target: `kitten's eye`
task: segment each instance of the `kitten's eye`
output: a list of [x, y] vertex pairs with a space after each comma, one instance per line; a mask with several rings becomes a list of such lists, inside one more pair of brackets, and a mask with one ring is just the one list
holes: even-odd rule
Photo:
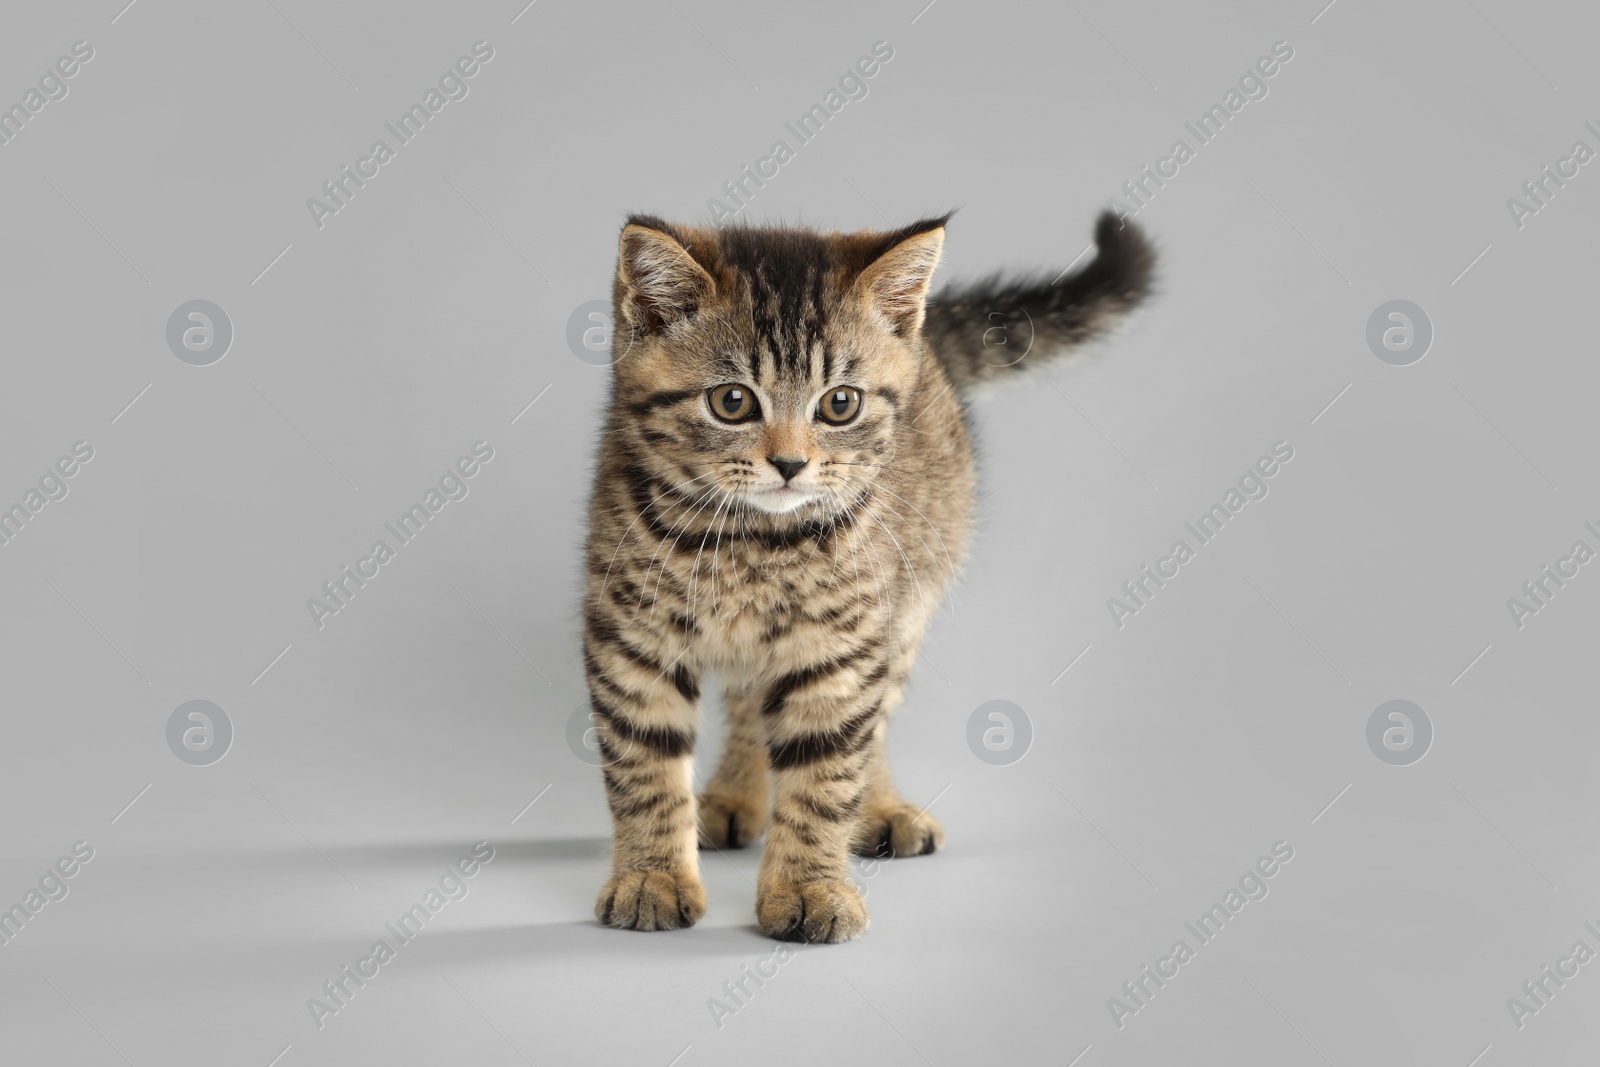
[[759, 409], [754, 396], [749, 388], [740, 384], [730, 383], [713, 387], [708, 393], [708, 403], [714, 415], [721, 420], [732, 423], [743, 422], [758, 416]]
[[817, 414], [823, 420], [835, 425], [844, 425], [854, 420], [860, 412], [862, 401], [862, 394], [860, 390], [850, 386], [842, 386], [830, 390], [819, 403]]

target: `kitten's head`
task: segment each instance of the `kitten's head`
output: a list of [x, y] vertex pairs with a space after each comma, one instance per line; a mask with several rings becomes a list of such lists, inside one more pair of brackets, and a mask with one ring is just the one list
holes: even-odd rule
[[704, 492], [709, 516], [718, 506], [815, 519], [839, 512], [854, 502], [892, 460], [896, 426], [915, 417], [907, 408], [922, 370], [921, 328], [928, 288], [942, 248], [946, 215], [890, 232], [823, 233], [796, 229], [730, 227], [716, 230], [672, 225], [652, 217], [632, 216], [622, 231], [614, 293], [615, 420], [613, 427], [642, 465], [692, 498]]

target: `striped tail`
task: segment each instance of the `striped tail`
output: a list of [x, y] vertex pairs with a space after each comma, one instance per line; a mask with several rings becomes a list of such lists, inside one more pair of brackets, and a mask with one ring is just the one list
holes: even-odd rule
[[1090, 264], [1055, 285], [1043, 277], [1008, 280], [998, 276], [974, 283], [947, 286], [927, 307], [923, 334], [959, 391], [967, 391], [984, 382], [1007, 379], [1019, 369], [1058, 359], [1084, 343], [1109, 331], [1149, 293], [1156, 255], [1139, 228], [1107, 211], [1099, 217], [1095, 230], [1096, 256]]

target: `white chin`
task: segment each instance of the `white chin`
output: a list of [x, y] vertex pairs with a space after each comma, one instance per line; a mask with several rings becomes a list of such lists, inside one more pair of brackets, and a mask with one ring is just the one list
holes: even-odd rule
[[793, 511], [812, 499], [810, 495], [792, 490], [786, 491], [767, 490], [747, 494], [745, 499], [757, 509], [770, 514], [783, 514]]

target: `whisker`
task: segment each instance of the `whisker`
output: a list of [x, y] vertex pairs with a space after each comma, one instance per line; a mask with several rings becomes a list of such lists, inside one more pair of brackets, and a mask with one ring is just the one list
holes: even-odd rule
[[[609, 563], [600, 591], [603, 596], [609, 582], [609, 576], [622, 546], [626, 542], [628, 535], [636, 524], [645, 516], [642, 509], [625, 530]], [[716, 473], [712, 471], [692, 479], [684, 484], [685, 486]], [[650, 502], [652, 506], [668, 494], [663, 492]], [[682, 491], [683, 487], [676, 487], [678, 491]]]
[[926, 481], [948, 499], [952, 499], [947, 488], [942, 485], [933, 477], [925, 472], [914, 471], [903, 468], [890, 466], [886, 464], [844, 461], [827, 461], [832, 465], [865, 467], [891, 471], [922, 479]]
[[[928, 525], [940, 542], [950, 569], [950, 577], [955, 576], [956, 568], [952, 557], [937, 526], [913, 504], [908, 500], [884, 486], [880, 484], [875, 487], [899, 500], [912, 510]], [[928, 550], [930, 556], [935, 555], [922, 539], [919, 532], [918, 538], [923, 544], [924, 548]], [[884, 505], [897, 515], [901, 514], [891, 505]], [[900, 518], [904, 521], [904, 515]]]
[[[700, 503], [694, 511], [669, 527], [669, 533], [681, 524], [682, 528], [673, 539], [667, 558], [663, 559], [652, 599], [650, 618], [653, 618], [655, 606], [658, 601], [661, 582], [664, 577], [668, 562], [689, 525], [711, 502], [711, 495], [720, 487], [713, 485], [696, 498]], [[656, 557], [667, 543], [663, 538], [645, 571], [645, 580], [648, 581], [648, 574], [655, 564]], [[639, 602], [638, 610], [642, 610], [643, 588]]]

